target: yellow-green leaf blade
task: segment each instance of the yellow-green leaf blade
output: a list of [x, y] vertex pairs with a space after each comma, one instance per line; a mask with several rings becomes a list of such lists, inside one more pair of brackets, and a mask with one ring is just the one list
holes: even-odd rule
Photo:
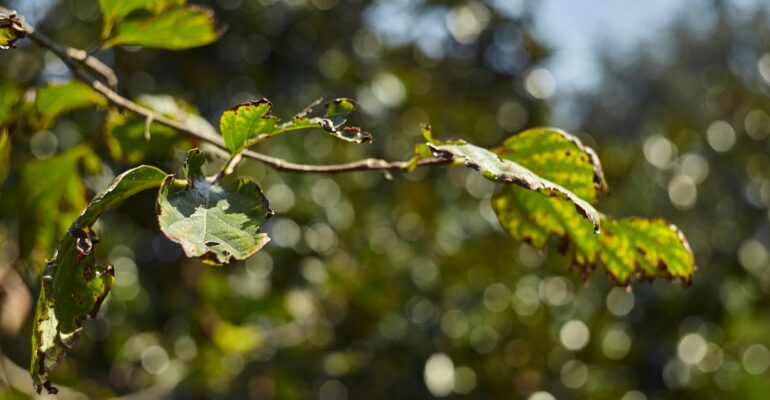
[[603, 222], [602, 227], [600, 259], [613, 277], [621, 284], [628, 283], [632, 277], [640, 280], [658, 277], [671, 278], [678, 278], [687, 283], [691, 280], [695, 267], [693, 254], [682, 232], [674, 225], [663, 219], [625, 218], [615, 220], [607, 218]]
[[561, 198], [551, 197], [545, 197], [534, 192], [511, 186], [502, 188], [493, 196], [492, 204], [502, 228], [514, 239], [527, 242], [537, 248], [544, 248], [552, 236], [562, 237], [568, 241], [574, 265], [581, 267], [587, 267], [595, 263], [596, 255], [600, 248], [599, 236], [594, 233], [594, 226], [577, 212], [574, 205], [568, 201]]
[[441, 143], [427, 143], [435, 157], [450, 160], [457, 160], [469, 167], [481, 172], [486, 178], [497, 182], [514, 184], [526, 189], [540, 193], [541, 195], [558, 197], [566, 199], [573, 204], [578, 211], [593, 224], [595, 230], [599, 231], [599, 213], [589, 204], [570, 191], [559, 185], [541, 177], [516, 162], [502, 158], [489, 150], [460, 141]]
[[510, 137], [496, 151], [502, 158], [517, 162], [534, 173], [546, 179], [556, 183], [571, 191], [581, 198], [594, 204], [599, 195], [607, 191], [607, 186], [598, 156], [590, 147], [586, 146], [576, 137], [556, 128], [543, 127], [530, 129]]
[[171, 9], [158, 14], [136, 19], [132, 18], [124, 20], [117, 25], [117, 34], [107, 41], [103, 47], [107, 48], [122, 45], [134, 45], [169, 50], [181, 50], [208, 45], [220, 37], [212, 11], [204, 8], [191, 6]]
[[220, 130], [223, 136], [225, 144], [232, 153], [236, 154], [262, 138], [267, 137], [274, 129], [278, 120], [271, 115], [272, 105], [267, 99], [262, 99], [258, 101], [240, 104], [225, 111], [221, 117], [220, 122]]

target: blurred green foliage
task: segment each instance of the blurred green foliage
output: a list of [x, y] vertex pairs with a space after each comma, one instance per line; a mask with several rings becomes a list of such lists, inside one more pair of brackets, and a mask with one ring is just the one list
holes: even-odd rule
[[[677, 20], [662, 43], [640, 48], [630, 60], [607, 58], [597, 90], [574, 96], [572, 112], [583, 142], [599, 151], [612, 193], [601, 206], [610, 215], [666, 215], [687, 233], [700, 268], [689, 289], [664, 281], [636, 286], [630, 293], [595, 273], [584, 286], [579, 273], [565, 270], [570, 260], [553, 246], [541, 253], [504, 235], [489, 204], [495, 187], [472, 170], [434, 168], [390, 176], [370, 171], [331, 176], [279, 173], [247, 160], [236, 173], [260, 183], [277, 214], [265, 227], [273, 240], [252, 259], [215, 269], [188, 258], [158, 230], [152, 193], [145, 193], [105, 215], [96, 230], [109, 226], [96, 255], [115, 264], [116, 282], [97, 319], [87, 322], [78, 347], [55, 372], [55, 381], [67, 387], [60, 396], [78, 396], [72, 390], [97, 398], [132, 394], [177, 398], [424, 398], [443, 395], [474, 398], [566, 399], [764, 398], [768, 392], [770, 329], [767, 295], [770, 290], [770, 138], [770, 56], [765, 53], [770, 34], [770, 18], [764, 11], [740, 16], [716, 1], [713, 26], [704, 31]], [[318, 164], [351, 161], [372, 155], [406, 160], [420, 137], [419, 122], [485, 146], [499, 145], [508, 134], [549, 122], [548, 91], [538, 85], [537, 69], [550, 53], [533, 35], [531, 9], [511, 14], [490, 3], [471, 1], [402, 3], [413, 36], [378, 31], [371, 22], [387, 15], [387, 3], [337, 0], [221, 0], [207, 3], [227, 28], [213, 45], [179, 53], [122, 47], [96, 54], [120, 73], [121, 91], [131, 96], [168, 94], [188, 100], [210, 122], [234, 104], [267, 96], [280, 106], [279, 115], [293, 115], [320, 97], [356, 97], [362, 111], [351, 119], [374, 133], [374, 144], [362, 147], [319, 134], [288, 135], [259, 145], [259, 150], [294, 161]], [[65, 115], [48, 128], [16, 118], [23, 87], [69, 79], [66, 67], [45, 51], [22, 41], [0, 58], [0, 122], [10, 131], [10, 171], [0, 190], [0, 269], [19, 272], [32, 293], [39, 292], [38, 273], [51, 249], [39, 250], [26, 230], [50, 233], [51, 247], [93, 194], [107, 185], [115, 175], [140, 162], [178, 171], [189, 145], [153, 128], [148, 146], [141, 121], [84, 108]], [[103, 32], [96, 0], [41, 1], [45, 14], [34, 25], [69, 46], [95, 49]], [[25, 396], [32, 388], [10, 365], [28, 365], [33, 311], [27, 308], [21, 333], [6, 329], [4, 308], [0, 337], [5, 397]], [[61, 176], [44, 187], [34, 184], [35, 167], [46, 162]], [[436, 39], [430, 25], [446, 26], [450, 33]], [[35, 196], [54, 187], [62, 196]], [[56, 202], [42, 209], [34, 201]]]

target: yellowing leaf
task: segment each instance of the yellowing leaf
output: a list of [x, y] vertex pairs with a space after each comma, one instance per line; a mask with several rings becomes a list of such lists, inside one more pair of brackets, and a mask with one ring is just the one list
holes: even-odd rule
[[565, 199], [573, 205], [593, 226], [597, 232], [599, 228], [599, 213], [589, 204], [565, 188], [538, 175], [521, 165], [509, 159], [504, 159], [489, 150], [469, 144], [463, 141], [441, 142], [428, 143], [434, 157], [459, 161], [471, 168], [481, 172], [486, 178], [496, 182], [513, 184], [526, 189], [537, 192], [545, 198], [552, 197], [557, 197]]
[[200, 7], [189, 6], [170, 9], [156, 15], [152, 15], [142, 18], [131, 18], [124, 20], [117, 25], [117, 34], [104, 43], [105, 48], [121, 45], [132, 45], [171, 50], [182, 50], [207, 45], [218, 39], [220, 35], [213, 14], [210, 10]]
[[[552, 236], [560, 237], [575, 266], [582, 270], [583, 278], [600, 263], [604, 265], [612, 279], [619, 284], [626, 285], [633, 279], [641, 280], [658, 277], [679, 278], [688, 283], [694, 270], [694, 259], [684, 236], [677, 227], [661, 219], [626, 218], [617, 220], [601, 215], [601, 235], [593, 234], [593, 226], [578, 213], [572, 203], [564, 199], [553, 197], [547, 198], [517, 187], [509, 186], [498, 191], [493, 198], [492, 205], [503, 228], [515, 239], [525, 241], [538, 248], [544, 248]], [[566, 187], [593, 202], [607, 190], [600, 165], [594, 151], [569, 134], [552, 128], [536, 128], [511, 137], [496, 151], [504, 158], [514, 158], [531, 170]]]

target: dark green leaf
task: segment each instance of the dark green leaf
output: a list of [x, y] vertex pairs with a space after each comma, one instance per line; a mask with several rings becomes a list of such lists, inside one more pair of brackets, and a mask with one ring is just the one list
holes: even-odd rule
[[207, 45], [218, 39], [220, 35], [212, 11], [198, 6], [186, 6], [163, 11], [159, 14], [135, 19], [131, 18], [124, 20], [117, 25], [117, 34], [104, 43], [105, 48], [121, 45], [123, 46], [132, 45], [171, 50], [182, 50]]
[[249, 180], [237, 180], [227, 184], [213, 183], [209, 182], [201, 170], [205, 158], [199, 150], [195, 149], [189, 152], [185, 165], [185, 180], [179, 180], [170, 175], [162, 184], [157, 202], [158, 218], [161, 230], [172, 240], [180, 244], [189, 257], [199, 257], [206, 263], [217, 265], [226, 264], [234, 260], [244, 260], [263, 247], [269, 240], [267, 234], [260, 232], [261, 227], [273, 214], [268, 202], [257, 185]]
[[75, 222], [73, 226], [82, 228], [92, 226], [98, 217], [103, 213], [117, 204], [139, 192], [155, 187], [159, 187], [168, 174], [156, 167], [143, 165], [127, 171], [116, 177], [111, 184], [96, 195], [91, 201], [88, 206]]
[[49, 127], [57, 117], [64, 113], [78, 109], [94, 105], [99, 106], [106, 106], [107, 102], [103, 96], [84, 83], [78, 82], [68, 82], [70, 83], [48, 85], [38, 89], [35, 103], [40, 127]]
[[42, 289], [37, 304], [32, 337], [32, 356], [30, 371], [38, 394], [44, 386], [51, 394], [57, 391], [48, 380], [48, 376], [68, 350], [74, 346], [82, 328], [82, 320], [95, 316], [114, 281], [114, 272], [112, 266], [102, 267], [95, 263], [94, 247], [98, 240], [91, 227], [100, 215], [127, 198], [143, 190], [159, 186], [167, 175], [155, 167], [141, 166], [120, 174], [107, 188], [94, 197], [61, 240], [52, 258], [46, 265], [42, 280]]

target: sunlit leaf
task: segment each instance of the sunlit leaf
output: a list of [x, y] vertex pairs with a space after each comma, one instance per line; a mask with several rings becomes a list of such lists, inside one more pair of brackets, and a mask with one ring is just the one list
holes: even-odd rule
[[20, 21], [15, 13], [7, 14], [0, 13], [0, 49], [15, 48], [15, 42], [27, 35]]
[[679, 278], [686, 283], [690, 281], [695, 268], [693, 254], [682, 232], [675, 226], [663, 219], [627, 218], [615, 220], [605, 217], [602, 221], [601, 249], [599, 256], [601, 260], [615, 280], [621, 284], [625, 284], [632, 278], [643, 280], [657, 277], [672, 278]]
[[[678, 228], [660, 219], [629, 218], [617, 220], [601, 215], [601, 235], [595, 235], [593, 225], [584, 219], [571, 202], [561, 198], [539, 196], [535, 193], [513, 186], [500, 188], [493, 198], [492, 204], [502, 227], [515, 239], [525, 241], [538, 248], [545, 247], [553, 235], [563, 239], [563, 251], [568, 252], [574, 265], [582, 270], [583, 278], [601, 262], [606, 268], [613, 280], [622, 285], [628, 284], [631, 279], [645, 279], [657, 277], [677, 277], [686, 282], [690, 280], [694, 267], [694, 261], [688, 245]], [[511, 137], [496, 151], [504, 158], [515, 159], [528, 169], [581, 195], [584, 199], [594, 202], [607, 189], [602, 170], [594, 151], [569, 134], [552, 128], [537, 128]]]
[[36, 97], [35, 106], [40, 126], [47, 127], [51, 125], [56, 118], [62, 114], [81, 108], [92, 106], [105, 106], [107, 103], [106, 99], [86, 84], [79, 82], [70, 82], [62, 84], [51, 84], [38, 89]]
[[114, 271], [112, 266], [103, 267], [95, 264], [94, 247], [99, 240], [91, 228], [99, 216], [130, 196], [149, 188], [158, 187], [167, 174], [155, 167], [139, 166], [120, 175], [106, 188], [95, 196], [60, 241], [54, 255], [47, 263], [43, 274], [41, 290], [37, 305], [33, 328], [30, 370], [38, 394], [45, 387], [49, 393], [57, 393], [47, 378], [68, 350], [74, 346], [82, 329], [82, 323], [86, 318], [95, 316], [114, 282]]
[[136, 19], [130, 18], [118, 23], [115, 35], [104, 43], [104, 48], [119, 46], [134, 45], [169, 50], [182, 50], [207, 45], [218, 39], [220, 35], [212, 11], [198, 6], [190, 6], [170, 9], [158, 14]]
[[357, 127], [342, 127], [347, 121], [347, 116], [355, 110], [356, 104], [353, 100], [345, 98], [339, 98], [326, 103], [324, 109], [324, 114], [320, 116], [313, 116], [313, 105], [300, 114], [295, 116], [289, 121], [279, 126], [276, 133], [291, 131], [295, 130], [316, 128], [321, 129], [333, 136], [346, 141], [358, 143], [371, 143], [373, 139], [371, 134]]
[[114, 25], [121, 21], [134, 11], [141, 10], [146, 10], [154, 14], [158, 14], [164, 10], [176, 6], [181, 6], [185, 4], [185, 0], [99, 0], [99, 4], [103, 18], [103, 22], [102, 39], [108, 39]]
[[515, 161], [504, 159], [489, 150], [460, 141], [442, 142], [435, 141], [427, 144], [433, 153], [434, 157], [458, 161], [482, 173], [486, 178], [496, 182], [513, 184], [526, 189], [537, 192], [545, 198], [552, 197], [557, 197], [566, 199], [591, 223], [597, 232], [599, 228], [599, 214], [590, 204], [583, 200], [567, 189], [536, 174]]
[[258, 101], [241, 104], [225, 111], [221, 117], [220, 122], [220, 130], [226, 145], [233, 154], [237, 153], [253, 144], [257, 141], [269, 135], [274, 129], [277, 123], [277, 118], [271, 115], [272, 105], [267, 99], [262, 99]]
[[7, 132], [3, 129], [0, 129], [0, 185], [4, 181], [10, 169], [10, 158], [11, 146], [10, 139]]
[[163, 183], [157, 201], [158, 218], [161, 229], [168, 238], [180, 244], [189, 257], [200, 257], [204, 262], [215, 265], [226, 264], [232, 261], [246, 259], [264, 246], [269, 240], [267, 234], [260, 232], [261, 227], [273, 214], [268, 202], [257, 185], [249, 180], [234, 180], [228, 183], [210, 182], [201, 170], [205, 158], [198, 149], [189, 151], [185, 166], [185, 180], [177, 179], [170, 175]]

